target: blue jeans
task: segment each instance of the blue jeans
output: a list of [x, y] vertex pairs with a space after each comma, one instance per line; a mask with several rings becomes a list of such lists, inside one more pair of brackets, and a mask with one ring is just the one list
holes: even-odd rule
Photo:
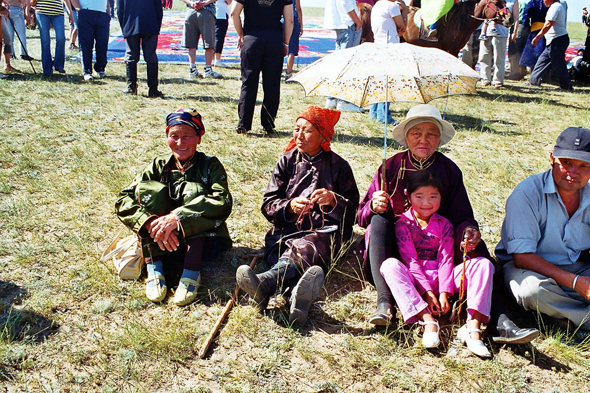
[[346, 29], [339, 29], [335, 30], [337, 36], [336, 39], [336, 45], [335, 50], [345, 49], [359, 45], [362, 32], [362, 28], [356, 31], [356, 26], [357, 25], [353, 24]]
[[[43, 73], [47, 75], [52, 75], [54, 67], [57, 70], [63, 70], [65, 63], [65, 38], [64, 15], [48, 15], [37, 13], [37, 21], [40, 33]], [[50, 29], [51, 24], [54, 28], [56, 41], [55, 48], [55, 58], [52, 58], [51, 50]]]
[[94, 45], [96, 50], [96, 61], [94, 67], [95, 72], [104, 72], [107, 62], [107, 55], [110, 25], [110, 15], [104, 12], [83, 9], [79, 11], [78, 20], [79, 42], [82, 53], [82, 66], [84, 74], [92, 74], [92, 65], [93, 51]]
[[382, 123], [388, 122], [388, 124], [394, 124], [396, 121], [390, 116], [389, 107], [390, 103], [386, 103], [382, 102], [383, 103], [379, 103], [370, 105], [369, 118], [373, 119], [374, 118], [377, 122]]
[[14, 25], [15, 29], [14, 30], [12, 24], [6, 20], [9, 37], [4, 39], [9, 39], [12, 47], [12, 54], [16, 55], [16, 51], [14, 45], [15, 31], [16, 28], [16, 32], [22, 41], [22, 46], [19, 42], [20, 54], [21, 56], [26, 54], [26, 32], [25, 21], [23, 12], [22, 8], [16, 7], [11, 7], [9, 10], [9, 15], [10, 19]]

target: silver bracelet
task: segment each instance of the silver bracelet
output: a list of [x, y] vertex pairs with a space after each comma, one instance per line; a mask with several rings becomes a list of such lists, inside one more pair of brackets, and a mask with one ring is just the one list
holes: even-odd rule
[[573, 281], [572, 288], [573, 289], [575, 290], [575, 287], [579, 277], [580, 277], [580, 275], [576, 275], [576, 276]]

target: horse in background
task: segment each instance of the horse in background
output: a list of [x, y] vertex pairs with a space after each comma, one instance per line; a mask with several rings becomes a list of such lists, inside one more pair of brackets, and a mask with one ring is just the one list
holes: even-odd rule
[[[508, 27], [514, 23], [513, 17], [507, 8], [505, 0], [471, 0], [455, 4], [447, 14], [438, 21], [438, 42], [433, 42], [420, 39], [420, 28], [415, 25], [414, 16], [418, 8], [410, 7], [410, 12], [408, 16], [406, 31], [402, 37], [402, 42], [408, 42], [418, 46], [439, 48], [456, 56], [466, 44], [471, 36], [480, 25], [484, 19], [493, 20]], [[357, 3], [363, 30], [360, 42], [373, 42], [373, 36], [371, 26], [370, 17], [372, 6], [365, 3]]]
[[412, 7], [408, 16], [407, 27], [406, 31], [403, 36], [404, 41], [418, 46], [429, 47], [435, 47], [446, 51], [455, 56], [458, 56], [459, 52], [467, 43], [470, 37], [481, 24], [483, 20], [491, 20], [509, 27], [514, 23], [514, 19], [510, 11], [506, 8], [506, 4], [505, 0], [472, 0], [458, 3], [454, 5], [448, 13], [438, 21], [438, 41], [434, 42], [420, 39], [420, 28], [415, 25], [414, 18], [417, 9]]

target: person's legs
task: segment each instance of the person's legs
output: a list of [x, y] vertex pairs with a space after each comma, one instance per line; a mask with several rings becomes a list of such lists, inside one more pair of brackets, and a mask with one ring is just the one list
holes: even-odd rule
[[427, 309], [428, 305], [417, 291], [415, 284], [414, 279], [409, 270], [402, 262], [395, 258], [387, 258], [381, 266], [380, 273], [382, 276], [393, 296], [405, 322], [411, 324], [421, 320], [418, 316], [421, 312]]
[[228, 28], [229, 22], [228, 24], [228, 19], [216, 19], [215, 26], [215, 59], [218, 60], [222, 57], [221, 56], [224, 44], [225, 38]]
[[493, 55], [494, 71], [492, 81], [495, 86], [503, 85], [504, 81], [505, 73], [505, 58], [507, 41], [507, 37], [492, 37], [490, 41], [492, 42], [493, 48]]
[[192, 302], [196, 299], [198, 289], [201, 281], [201, 277], [200, 273], [202, 265], [202, 260], [203, 250], [205, 246], [206, 237], [196, 237], [198, 238], [186, 239], [186, 251], [184, 256], [183, 271], [180, 281], [173, 300], [175, 304], [180, 306], [188, 304]]
[[[590, 330], [590, 303], [574, 290], [559, 285], [552, 279], [531, 271], [515, 267], [513, 261], [503, 266], [505, 285], [510, 289], [519, 304], [528, 310], [533, 310], [557, 319], [568, 319], [577, 326], [585, 330]], [[575, 264], [560, 267], [575, 274], [581, 274], [585, 276], [590, 276], [590, 267], [581, 262]]]
[[275, 127], [275, 119], [278, 112], [280, 97], [280, 84], [283, 61], [283, 54], [282, 35], [268, 35], [265, 37], [266, 41], [266, 48], [264, 58], [261, 69], [263, 78], [263, 88], [264, 96], [261, 111], [261, 123], [266, 132], [273, 132]]
[[137, 94], [137, 62], [139, 61], [141, 40], [139, 35], [135, 35], [126, 38], [126, 51], [125, 55], [127, 88], [122, 91], [126, 94]]
[[78, 15], [79, 44], [82, 55], [82, 64], [83, 74], [88, 75], [92, 75], [92, 63], [95, 31], [96, 17], [95, 12], [85, 9], [81, 9]]
[[50, 28], [51, 20], [50, 16], [44, 14], [38, 13], [36, 16], [39, 29], [40, 38], [41, 44], [41, 57], [43, 72], [43, 74], [47, 75], [51, 75], [53, 72], [53, 61], [51, 51]]
[[[465, 282], [467, 305], [467, 312], [471, 319], [473, 319], [475, 312], [482, 316], [481, 322], [487, 323], [490, 319], [491, 299], [493, 284], [494, 266], [488, 259], [481, 257], [467, 259], [465, 270]], [[454, 288], [455, 294], [459, 292], [460, 285], [462, 274], [462, 265], [456, 265], [453, 271], [454, 279]]]
[[572, 88], [570, 79], [569, 74], [567, 70], [567, 64], [565, 60], [565, 53], [569, 45], [570, 40], [568, 34], [555, 38], [551, 43], [551, 65], [559, 81], [560, 88], [563, 89], [568, 90]]
[[[16, 7], [12, 7], [9, 9], [10, 15], [10, 20], [12, 21], [12, 25], [10, 22], [7, 25], [8, 30], [13, 49], [13, 54], [16, 55], [16, 52], [14, 42], [15, 38], [18, 42], [18, 47], [20, 48], [19, 55], [24, 57], [27, 53], [26, 40], [26, 29], [24, 16], [22, 8]], [[14, 38], [16, 34], [18, 37]]]
[[263, 43], [259, 42], [264, 39], [253, 35], [244, 35], [241, 51], [241, 75], [242, 83], [238, 108], [239, 121], [237, 129], [245, 131], [251, 130], [259, 82], [259, 76], [264, 60]]
[[55, 47], [55, 53], [54, 68], [59, 72], [65, 72], [64, 68], [65, 64], [65, 36], [64, 15], [57, 15], [59, 16], [54, 16], [51, 20], [55, 33], [56, 40]]
[[551, 45], [548, 45], [541, 54], [537, 60], [529, 78], [529, 82], [531, 85], [540, 86], [541, 82], [543, 76], [547, 70], [551, 65]]
[[492, 50], [492, 44], [491, 40], [481, 40], [480, 43], [479, 59], [480, 65], [480, 75], [482, 79], [482, 85], [489, 85], [491, 81], [491, 72]]
[[370, 237], [368, 249], [368, 256], [370, 264], [371, 275], [377, 292], [377, 308], [374, 314], [370, 317], [370, 322], [376, 324], [388, 324], [395, 315], [393, 308], [393, 297], [387, 284], [380, 272], [382, 263], [387, 259], [393, 257], [397, 254], [397, 246], [395, 238], [395, 222], [393, 217], [388, 217], [380, 215], [375, 215], [371, 220]]
[[104, 72], [107, 64], [107, 55], [109, 38], [110, 30], [110, 22], [111, 18], [108, 13], [102, 12], [97, 12], [97, 21], [95, 29], [96, 51], [96, 61], [93, 69], [97, 72]]
[[146, 34], [141, 36], [141, 42], [144, 59], [146, 61], [147, 71], [148, 97], [159, 97], [163, 95], [158, 89], [159, 80], [158, 79], [158, 59], [156, 51], [158, 40], [158, 34]]
[[287, 64], [286, 73], [288, 75], [292, 73], [293, 69], [294, 61], [295, 57], [299, 55], [299, 37], [301, 30], [299, 19], [297, 16], [296, 11], [294, 14], [294, 24], [292, 33], [289, 41], [288, 50]]

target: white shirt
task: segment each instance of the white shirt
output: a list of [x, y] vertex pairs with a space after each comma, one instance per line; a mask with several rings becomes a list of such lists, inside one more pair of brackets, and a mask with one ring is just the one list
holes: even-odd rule
[[229, 7], [225, 0], [217, 0], [215, 4], [216, 4], [216, 19], [228, 19], [229, 15]]
[[326, 0], [324, 18], [324, 28], [330, 30], [346, 29], [354, 23], [348, 14], [349, 12], [354, 10], [356, 12], [357, 8], [355, 0]]
[[394, 22], [393, 17], [402, 15], [397, 3], [392, 2], [388, 0], [381, 0], [376, 3], [371, 12], [371, 25], [374, 36], [374, 43], [398, 43], [400, 42], [395, 21]]
[[553, 3], [548, 9], [545, 21], [554, 21], [553, 26], [549, 29], [545, 35], [547, 45], [549, 45], [553, 39], [568, 34], [566, 27], [567, 27], [567, 4], [565, 1]]

